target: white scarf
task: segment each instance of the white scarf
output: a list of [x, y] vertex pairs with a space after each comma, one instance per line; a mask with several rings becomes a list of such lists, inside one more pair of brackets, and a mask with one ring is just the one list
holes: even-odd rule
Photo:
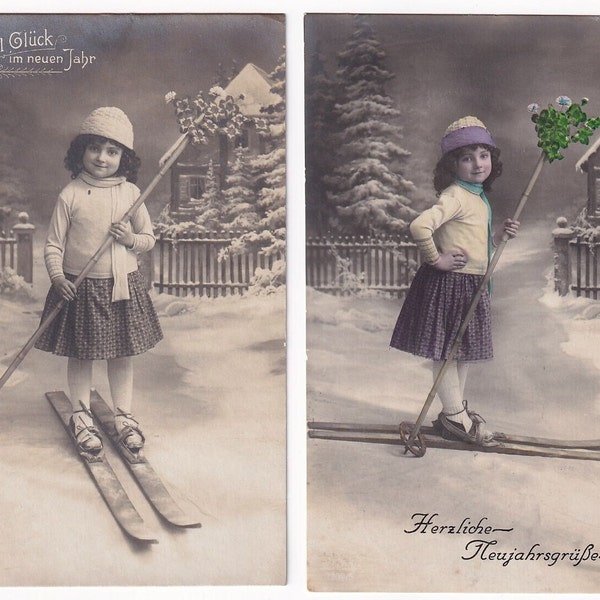
[[[130, 295], [127, 277], [127, 251], [124, 245], [114, 240], [111, 246], [111, 259], [114, 282], [112, 293], [112, 301], [126, 300], [130, 299]], [[110, 188], [111, 192], [111, 222], [115, 223], [121, 219], [123, 215], [118, 212], [118, 192], [117, 187], [126, 181], [126, 177], [117, 177], [97, 178], [85, 171], [83, 171], [78, 175], [85, 183], [91, 186], [101, 188]]]

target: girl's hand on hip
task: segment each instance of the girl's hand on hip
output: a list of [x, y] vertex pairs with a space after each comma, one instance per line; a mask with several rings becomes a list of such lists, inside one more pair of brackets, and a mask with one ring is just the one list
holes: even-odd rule
[[129, 248], [133, 246], [134, 240], [133, 235], [128, 225], [121, 222], [116, 222], [111, 225], [109, 231], [113, 238], [119, 243]]
[[68, 301], [72, 301], [76, 296], [76, 288], [73, 282], [70, 281], [63, 276], [55, 278], [52, 282], [53, 286], [61, 298], [62, 299]]
[[464, 268], [468, 261], [468, 257], [464, 251], [459, 249], [454, 249], [447, 253], [440, 254], [438, 259], [432, 266], [439, 270], [446, 271], [456, 270]]

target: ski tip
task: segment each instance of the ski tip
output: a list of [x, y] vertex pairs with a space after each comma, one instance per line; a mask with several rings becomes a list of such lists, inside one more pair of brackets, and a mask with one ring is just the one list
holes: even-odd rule
[[155, 533], [145, 528], [127, 527], [129, 528], [124, 528], [125, 533], [134, 541], [146, 544], [158, 544], [159, 540]]
[[157, 537], [149, 537], [141, 536], [133, 535], [135, 536], [131, 536], [135, 541], [141, 543], [146, 544], [150, 544], [154, 545], [159, 543], [159, 541]]
[[199, 514], [195, 511], [191, 511], [188, 513], [184, 512], [179, 506], [171, 506], [171, 510], [164, 510], [161, 512], [158, 507], [156, 507], [160, 517], [166, 522], [171, 525], [182, 528], [201, 528], [202, 525]]
[[202, 523], [198, 521], [194, 521], [187, 519], [178, 520], [170, 521], [172, 524], [182, 528], [191, 529], [198, 529], [202, 528]]

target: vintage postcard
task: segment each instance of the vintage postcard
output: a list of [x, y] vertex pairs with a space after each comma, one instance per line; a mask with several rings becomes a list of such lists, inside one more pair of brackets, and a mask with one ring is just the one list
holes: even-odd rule
[[0, 586], [280, 586], [286, 583], [286, 507], [285, 200], [285, 15], [270, 14], [40, 14], [0, 15], [0, 271], [1, 375], [0, 508]]
[[600, 19], [581, 16], [518, 16], [309, 14], [305, 17], [307, 358], [308, 468], [308, 587], [318, 592], [491, 593], [591, 593], [599, 591], [598, 432], [600, 369], [596, 349], [600, 333], [598, 269], [598, 164], [600, 99], [597, 66]]

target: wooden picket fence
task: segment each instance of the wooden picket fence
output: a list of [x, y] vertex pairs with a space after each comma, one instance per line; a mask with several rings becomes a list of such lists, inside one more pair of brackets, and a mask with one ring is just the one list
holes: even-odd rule
[[9, 268], [13, 270], [28, 283], [32, 283], [33, 279], [33, 241], [36, 228], [33, 224], [29, 222], [29, 216], [25, 211], [18, 214], [18, 222], [14, 224], [11, 230], [8, 234], [4, 231], [0, 231], [0, 271]]
[[172, 238], [161, 235], [157, 237], [156, 245], [152, 252], [153, 285], [159, 293], [166, 293], [178, 296], [204, 296], [212, 298], [233, 295], [240, 295], [247, 291], [257, 268], [270, 269], [275, 261], [283, 257], [276, 255], [265, 255], [260, 249], [237, 255], [231, 254], [222, 259], [221, 252], [226, 249], [237, 234], [233, 233], [211, 232], [197, 237]]
[[594, 299], [600, 299], [600, 244], [594, 236], [582, 235], [581, 231], [568, 225], [567, 219], [560, 216], [557, 220], [557, 227], [552, 231], [554, 251], [554, 287], [560, 296], [565, 296], [573, 292], [576, 296]]
[[408, 289], [420, 262], [417, 246], [406, 238], [347, 236], [327, 238], [308, 238], [306, 242], [306, 283], [308, 287], [338, 295], [348, 295], [363, 290], [373, 290], [402, 297]]
[[16, 258], [16, 251], [17, 241], [14, 236], [8, 236], [4, 235], [0, 231], [0, 270], [8, 267], [15, 270]]
[[577, 237], [569, 241], [570, 266], [570, 289], [575, 292], [576, 296], [582, 296], [587, 298], [598, 299], [600, 296], [600, 279], [599, 274], [600, 252], [600, 243], [593, 242]]

